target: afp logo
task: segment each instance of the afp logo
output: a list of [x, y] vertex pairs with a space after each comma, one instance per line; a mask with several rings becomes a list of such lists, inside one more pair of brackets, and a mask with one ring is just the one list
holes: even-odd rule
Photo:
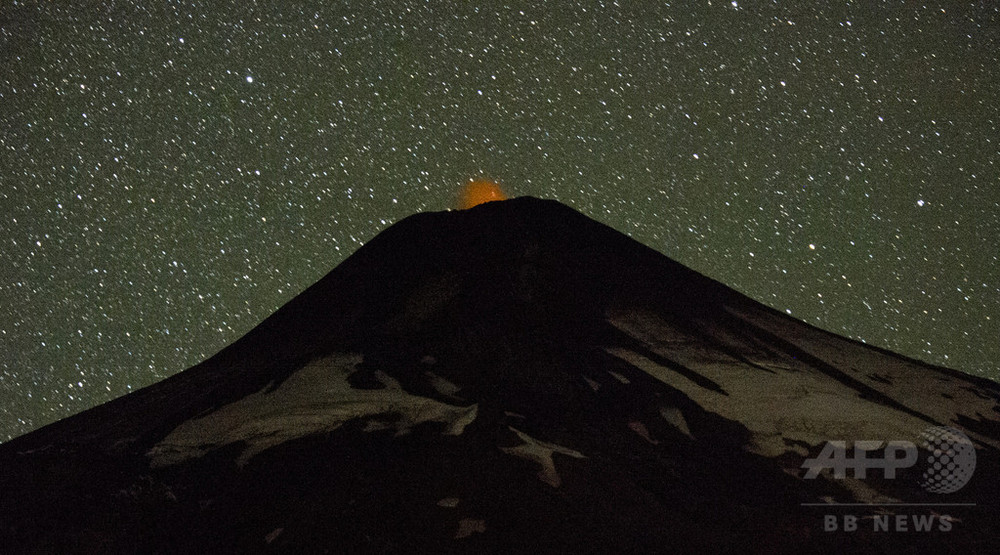
[[[917, 445], [912, 442], [903, 440], [884, 441], [853, 441], [854, 456], [848, 456], [847, 441], [828, 441], [817, 457], [805, 460], [800, 467], [807, 469], [804, 479], [815, 479], [823, 469], [832, 469], [834, 479], [845, 479], [848, 469], [852, 470], [854, 478], [866, 479], [868, 469], [883, 469], [885, 479], [895, 479], [897, 470], [920, 465], [920, 486], [928, 492], [943, 494], [954, 493], [966, 485], [971, 478], [976, 466], [975, 448], [969, 437], [960, 430], [945, 426], [936, 426], [924, 430], [920, 438], [920, 446], [927, 454], [921, 461]], [[880, 450], [882, 456], [868, 456]]]
[[926, 459], [927, 465], [922, 474], [921, 486], [929, 492], [944, 494], [953, 493], [965, 486], [971, 478], [976, 466], [976, 456], [975, 449], [970, 439], [961, 431], [950, 427], [940, 426], [928, 428], [921, 434], [922, 447], [931, 454]]

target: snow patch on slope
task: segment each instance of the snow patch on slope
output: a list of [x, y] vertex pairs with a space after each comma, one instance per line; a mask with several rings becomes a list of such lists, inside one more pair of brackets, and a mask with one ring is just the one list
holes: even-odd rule
[[[1000, 402], [996, 393], [944, 372], [852, 342], [765, 310], [726, 308], [728, 313], [743, 323], [737, 325], [758, 341], [745, 339], [731, 329], [701, 325], [702, 338], [686, 334], [654, 314], [634, 310], [609, 313], [608, 322], [644, 346], [644, 350], [608, 346], [605, 351], [687, 396], [707, 411], [745, 425], [754, 436], [747, 450], [771, 458], [792, 453], [802, 458], [810, 455], [805, 446], [819, 446], [830, 440], [911, 440], [935, 422], [958, 426], [962, 420], [981, 423], [980, 430], [963, 427], [974, 440], [996, 447], [997, 440], [980, 431], [992, 427]], [[851, 490], [856, 500], [874, 503], [893, 500], [868, 483], [849, 478], [839, 483]], [[690, 376], [697, 375], [719, 386], [721, 391], [700, 384]], [[684, 367], [685, 373], [661, 364], [664, 358]], [[681, 429], [677, 413], [660, 413]], [[782, 463], [791, 475], [800, 476], [802, 469]], [[723, 353], [713, 342], [728, 347]]]
[[446, 424], [445, 435], [460, 435], [477, 416], [478, 405], [458, 406], [407, 393], [392, 377], [377, 371], [376, 378], [385, 385], [385, 389], [355, 389], [350, 386], [348, 379], [362, 359], [360, 355], [340, 353], [313, 361], [294, 373], [276, 389], [266, 388], [220, 408], [203, 417], [187, 421], [177, 427], [147, 453], [152, 467], [164, 467], [196, 458], [221, 447], [243, 441], [245, 446], [237, 461], [240, 466], [262, 451], [289, 441], [314, 434], [333, 431], [352, 419], [382, 415], [395, 417], [394, 421], [370, 429], [393, 428], [404, 434], [418, 424], [426, 422], [440, 422]]
[[818, 446], [829, 439], [882, 438], [890, 439], [914, 437], [929, 424], [912, 415], [864, 398], [853, 388], [794, 359], [774, 361], [795, 366], [782, 371], [777, 364], [770, 364], [771, 373], [721, 354], [714, 360], [702, 356], [703, 348], [662, 340], [678, 335], [665, 324], [621, 314], [609, 320], [612, 325], [644, 344], [654, 353], [674, 360], [722, 387], [726, 394], [702, 387], [681, 374], [629, 349], [605, 348], [606, 352], [644, 371], [658, 380], [682, 392], [706, 410], [745, 425], [754, 433], [754, 445], [747, 446], [755, 453], [774, 458], [791, 450], [803, 456], [807, 454], [801, 446], [789, 446], [787, 439]]
[[663, 419], [673, 426], [682, 433], [692, 439], [694, 439], [691, 433], [683, 414], [679, 408], [671, 406], [660, 406], [659, 412]]
[[553, 458], [553, 453], [558, 453], [576, 458], [586, 458], [583, 454], [571, 449], [536, 439], [512, 427], [507, 427], [516, 434], [525, 443], [515, 447], [501, 449], [504, 453], [538, 463], [542, 467], [537, 475], [539, 479], [554, 488], [558, 488], [561, 484], [561, 478], [556, 470]]
[[935, 387], [928, 387], [927, 373], [932, 371], [930, 367], [881, 352], [865, 345], [849, 341], [843, 338], [801, 325], [793, 320], [765, 311], [750, 312], [727, 308], [727, 312], [758, 328], [785, 338], [797, 347], [890, 398], [947, 425], [957, 425], [977, 441], [1000, 448], [1000, 443], [996, 438], [959, 424], [962, 419], [984, 423], [983, 428], [990, 428], [1000, 410], [1000, 400], [994, 391], [977, 386], [967, 381], [942, 373], [935, 375]]

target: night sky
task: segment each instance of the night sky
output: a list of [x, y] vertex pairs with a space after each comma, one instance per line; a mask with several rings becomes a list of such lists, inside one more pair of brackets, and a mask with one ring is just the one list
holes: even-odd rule
[[998, 2], [758, 2], [551, 2], [552, 10], [529, 2], [474, 8], [471, 2], [357, 2], [353, 9], [336, 2], [78, 2], [16, 1], [0, 4], [0, 441], [190, 368], [235, 340], [382, 230], [410, 213], [454, 207], [461, 184], [473, 179], [495, 179], [510, 194], [558, 199], [715, 279], [811, 324], [920, 359], [997, 379], [1000, 373], [1000, 7]]

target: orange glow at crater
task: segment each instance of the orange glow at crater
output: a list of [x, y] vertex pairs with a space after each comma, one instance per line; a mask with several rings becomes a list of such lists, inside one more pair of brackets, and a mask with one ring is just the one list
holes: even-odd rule
[[506, 196], [498, 184], [494, 182], [486, 180], [475, 180], [465, 185], [461, 193], [459, 201], [459, 208], [466, 209], [473, 207], [486, 202], [501, 200], [506, 200]]

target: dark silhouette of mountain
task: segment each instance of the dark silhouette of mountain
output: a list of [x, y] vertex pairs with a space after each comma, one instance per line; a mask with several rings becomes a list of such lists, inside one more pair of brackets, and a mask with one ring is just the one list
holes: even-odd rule
[[[933, 551], [969, 554], [997, 545], [1000, 386], [992, 382], [919, 362], [827, 333], [764, 306], [556, 202], [521, 198], [453, 212], [418, 214], [392, 226], [241, 339], [200, 365], [139, 391], [0, 445], [0, 544], [5, 552], [714, 552]], [[920, 446], [919, 459], [889, 477], [882, 468], [839, 479], [828, 470], [808, 479], [802, 462], [822, 455], [827, 440], [904, 440]], [[967, 451], [934, 452], [925, 429], [951, 426], [969, 437], [976, 468], [950, 471], [967, 483], [957, 491], [940, 495], [920, 481], [970, 459]], [[831, 514], [839, 530], [827, 531]]]

